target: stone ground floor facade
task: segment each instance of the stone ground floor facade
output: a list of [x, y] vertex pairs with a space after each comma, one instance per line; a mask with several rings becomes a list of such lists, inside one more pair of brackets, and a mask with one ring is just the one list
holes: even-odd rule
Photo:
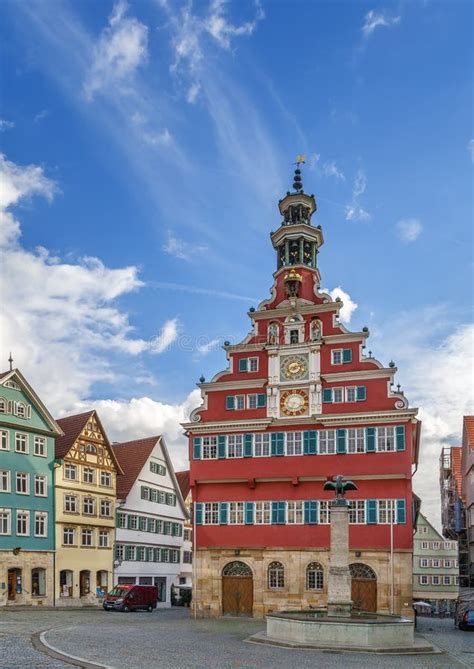
[[42, 606], [52, 606], [54, 599], [53, 589], [54, 585], [53, 579], [54, 573], [54, 553], [50, 551], [26, 551], [20, 550], [16, 556], [12, 550], [7, 551], [0, 551], [0, 606], [17, 605]]
[[[193, 585], [193, 603], [198, 617], [218, 617], [222, 615], [250, 615], [254, 617], [262, 617], [273, 611], [327, 606], [327, 582], [329, 566], [329, 551], [308, 549], [276, 549], [199, 549], [196, 553], [196, 579]], [[395, 613], [412, 618], [412, 551], [395, 551], [394, 556], [393, 579], [393, 608], [391, 604], [391, 571], [390, 552], [382, 550], [362, 551], [350, 551], [353, 602], [359, 610], [372, 610], [381, 613]]]
[[96, 547], [86, 548], [63, 548], [58, 549], [56, 555], [55, 572], [56, 606], [88, 606], [100, 604], [103, 597], [112, 586], [113, 560], [113, 551], [111, 547], [101, 548]]

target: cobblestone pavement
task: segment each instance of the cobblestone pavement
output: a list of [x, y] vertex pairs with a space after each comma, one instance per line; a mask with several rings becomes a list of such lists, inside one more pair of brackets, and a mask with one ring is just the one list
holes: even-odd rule
[[443, 655], [394, 656], [284, 649], [242, 642], [248, 637], [264, 628], [264, 621], [245, 619], [191, 620], [187, 609], [160, 610], [153, 613], [134, 613], [124, 614], [94, 610], [30, 610], [0, 611], [0, 668], [5, 669], [24, 667], [35, 669], [71, 669], [71, 665], [49, 657], [33, 648], [29, 639], [33, 633], [45, 630], [47, 642], [60, 651], [114, 668], [131, 667], [135, 669], [285, 669], [296, 666], [300, 669], [328, 668], [345, 669], [350, 661], [351, 669], [461, 669], [474, 666], [474, 633], [455, 630], [451, 620], [419, 619], [419, 631], [445, 651]]

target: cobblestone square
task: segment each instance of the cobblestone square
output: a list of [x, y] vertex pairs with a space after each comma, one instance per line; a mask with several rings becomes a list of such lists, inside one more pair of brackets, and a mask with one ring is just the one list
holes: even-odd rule
[[[0, 668], [28, 667], [39, 669], [64, 669], [72, 665], [90, 668], [99, 666], [112, 668], [131, 667], [138, 669], [233, 669], [256, 667], [264, 669], [281, 669], [296, 665], [302, 669], [317, 667], [341, 669], [349, 663], [356, 669], [406, 669], [412, 667], [423, 669], [455, 669], [474, 666], [474, 633], [456, 630], [451, 619], [420, 618], [418, 631], [444, 652], [440, 654], [414, 656], [376, 655], [327, 651], [292, 650], [259, 645], [244, 642], [250, 635], [264, 628], [264, 622], [245, 618], [225, 618], [193, 621], [187, 609], [162, 610], [151, 613], [107, 613], [101, 610], [8, 610], [0, 612]], [[46, 646], [41, 651], [38, 638], [40, 631], [44, 642], [65, 655], [63, 660], [53, 657]]]

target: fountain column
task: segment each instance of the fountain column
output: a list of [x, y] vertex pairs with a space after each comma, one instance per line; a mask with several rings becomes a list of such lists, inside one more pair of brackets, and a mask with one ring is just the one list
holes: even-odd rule
[[351, 577], [349, 567], [349, 539], [348, 516], [348, 503], [342, 498], [337, 498], [331, 502], [330, 541], [330, 555], [328, 585], [328, 616], [350, 617], [352, 608], [351, 591]]

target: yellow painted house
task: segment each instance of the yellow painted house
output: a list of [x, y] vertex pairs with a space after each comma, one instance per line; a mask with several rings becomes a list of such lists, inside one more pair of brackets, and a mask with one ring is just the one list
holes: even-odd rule
[[113, 553], [115, 538], [116, 482], [122, 472], [96, 411], [88, 412], [63, 418], [56, 421], [65, 435], [56, 440], [55, 494], [56, 542], [55, 586], [57, 605], [88, 605], [97, 602], [100, 595], [112, 587]]

